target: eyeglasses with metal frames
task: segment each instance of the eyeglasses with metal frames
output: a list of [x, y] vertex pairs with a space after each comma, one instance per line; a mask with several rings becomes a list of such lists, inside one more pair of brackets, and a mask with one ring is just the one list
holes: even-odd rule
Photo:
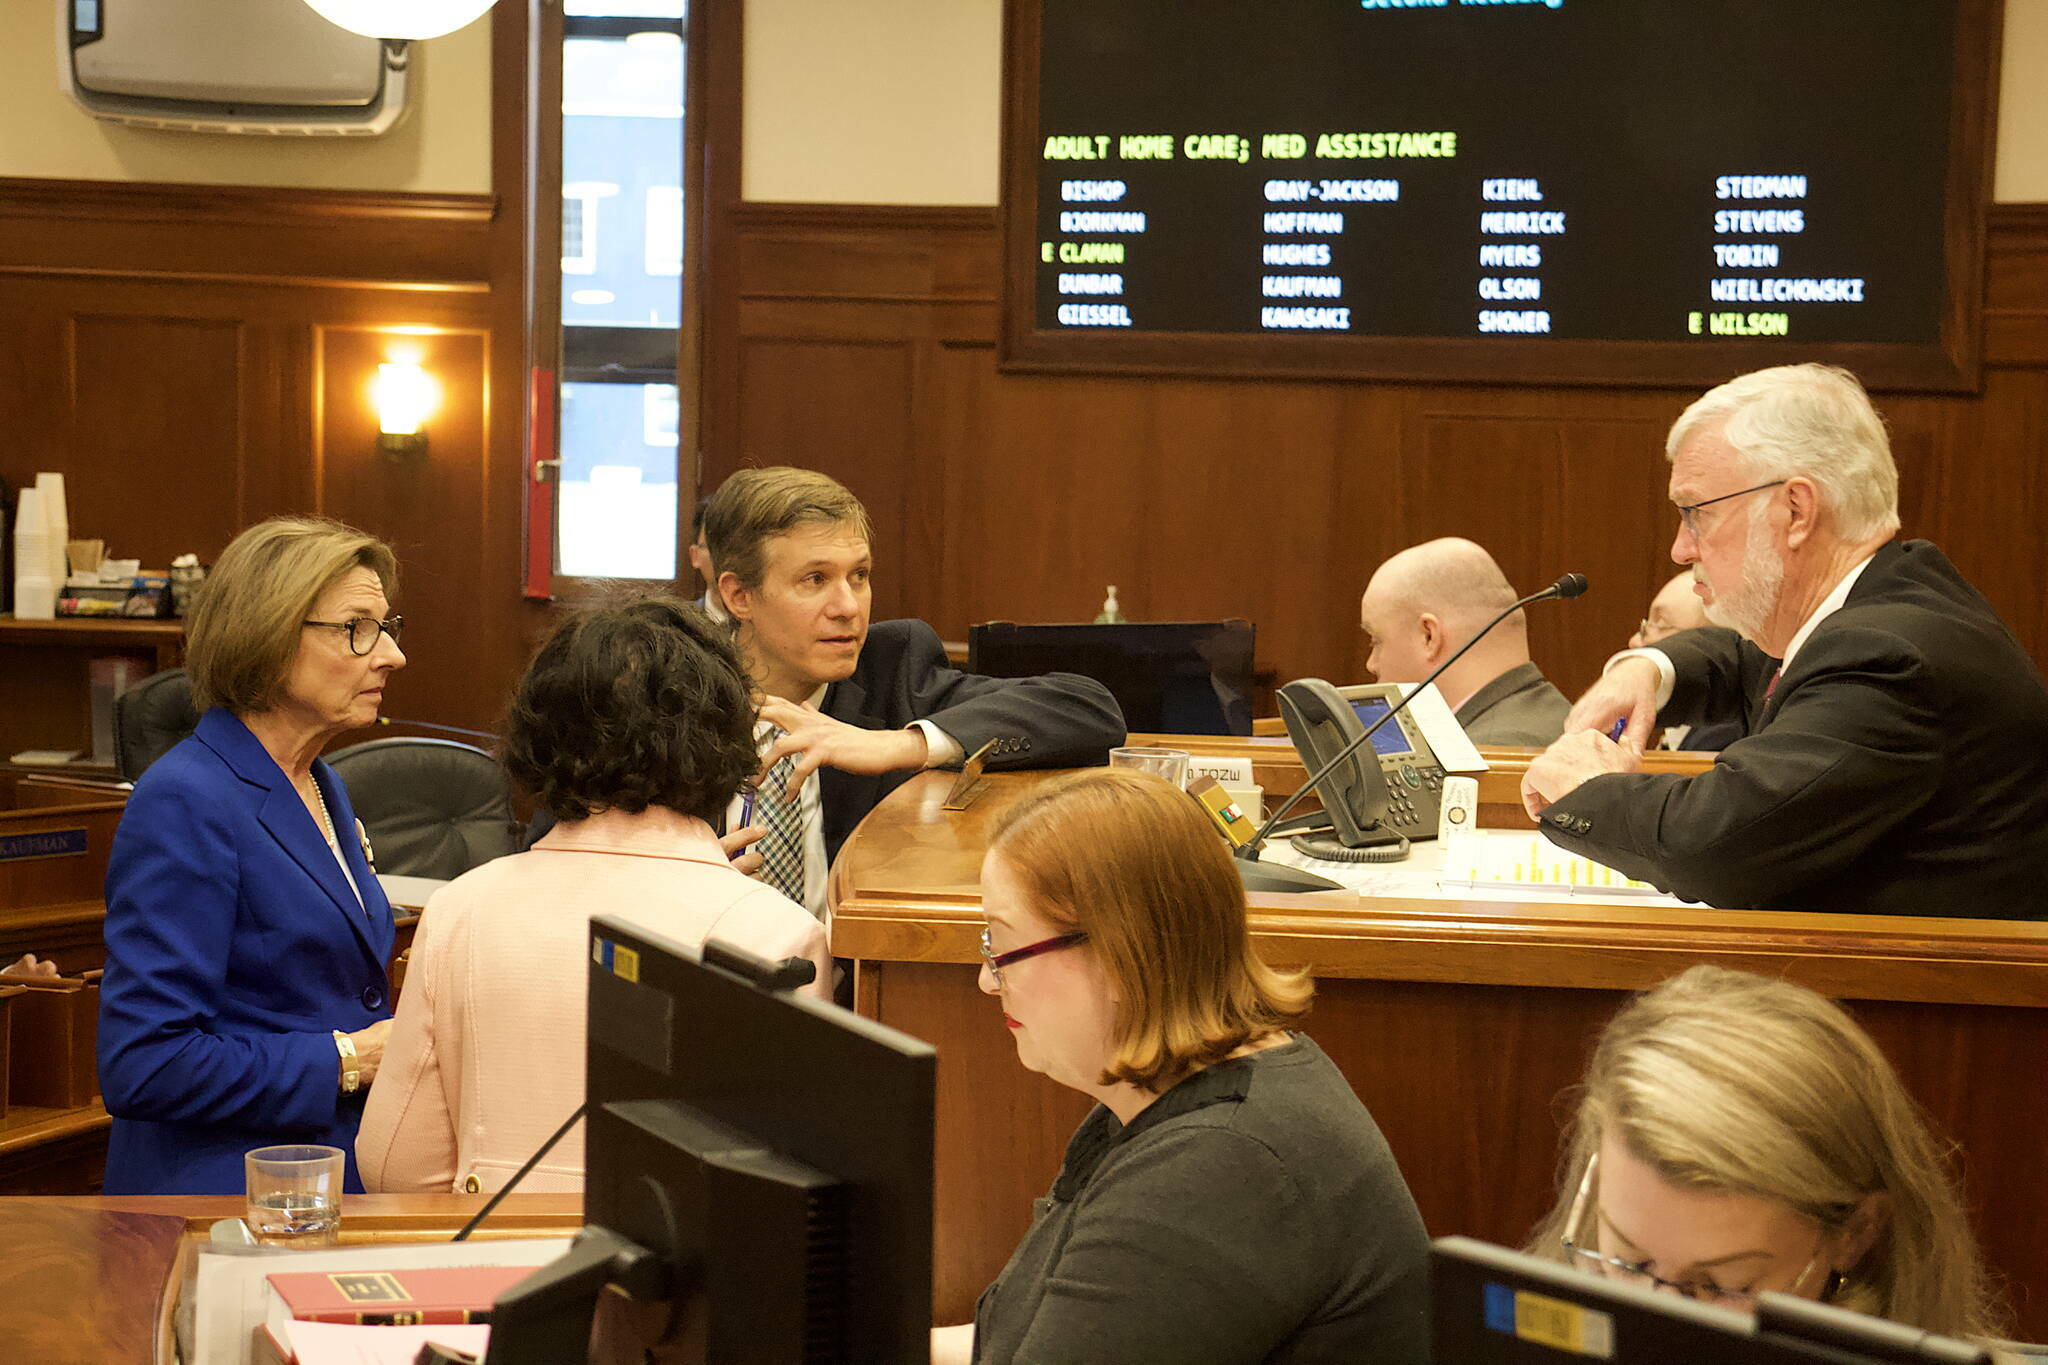
[[989, 928], [985, 926], [980, 935], [980, 951], [988, 965], [998, 989], [1003, 985], [1003, 968], [1028, 959], [1074, 946], [1086, 941], [1088, 936], [1085, 932], [1076, 932], [1057, 936], [1001, 953], [994, 953]]
[[371, 617], [358, 617], [339, 622], [307, 620], [301, 622], [301, 626], [342, 630], [345, 634], [352, 653], [359, 656], [369, 654], [375, 646], [379, 633], [388, 634], [396, 644], [404, 625], [404, 618], [399, 615], [381, 621]]
[[1689, 505], [1678, 505], [1676, 509], [1687, 533], [1697, 540], [1702, 534], [1698, 514], [1702, 508], [1786, 484], [1787, 480], [1779, 479]]
[[[1649, 1270], [1650, 1261], [1628, 1261], [1596, 1250], [1578, 1240], [1589, 1205], [1599, 1159], [1597, 1151], [1588, 1163], [1559, 1242], [1573, 1264], [1579, 1269], [1652, 1289], [1664, 1288], [1690, 1300], [1740, 1309], [1752, 1309], [1761, 1290], [1730, 1290], [1708, 1282], [1669, 1280]], [[1797, 1294], [1819, 1264], [1828, 1231], [1824, 1227], [1811, 1257], [1788, 1287], [1779, 1292]]]

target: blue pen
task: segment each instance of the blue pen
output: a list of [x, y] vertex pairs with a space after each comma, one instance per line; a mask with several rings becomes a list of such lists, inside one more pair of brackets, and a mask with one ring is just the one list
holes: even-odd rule
[[1613, 742], [1619, 743], [1627, 724], [1627, 717], [1616, 721], [1608, 735], [1609, 739]]
[[756, 798], [756, 786], [750, 782], [741, 789], [741, 804], [738, 827], [743, 828], [750, 826]]

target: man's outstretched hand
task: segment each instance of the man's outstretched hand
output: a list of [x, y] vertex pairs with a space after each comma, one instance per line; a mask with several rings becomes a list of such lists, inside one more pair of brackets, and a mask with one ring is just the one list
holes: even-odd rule
[[763, 758], [763, 775], [784, 756], [795, 755], [794, 769], [786, 793], [794, 800], [806, 780], [819, 768], [827, 766], [852, 773], [877, 774], [924, 767], [930, 748], [922, 730], [914, 727], [898, 730], [870, 730], [850, 725], [823, 714], [812, 707], [770, 696], [761, 701], [759, 718], [785, 731]]

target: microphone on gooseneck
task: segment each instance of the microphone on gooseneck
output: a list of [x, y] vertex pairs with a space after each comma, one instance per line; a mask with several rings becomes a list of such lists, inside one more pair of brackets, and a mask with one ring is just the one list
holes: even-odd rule
[[493, 733], [429, 722], [385, 717], [379, 716], [374, 724], [381, 726], [399, 726], [439, 732], [486, 740], [495, 741], [500, 737]]
[[[1272, 814], [1250, 841], [1233, 851], [1249, 890], [1296, 891], [1342, 888], [1340, 884], [1296, 868], [1258, 864], [1259, 850], [1265, 840], [1307, 793], [1367, 742], [1375, 732], [1407, 708], [1412, 700], [1502, 621], [1525, 606], [1544, 600], [1573, 598], [1586, 593], [1589, 583], [1583, 574], [1568, 571], [1543, 590], [1522, 598], [1500, 612], [1477, 633], [1314, 773]], [[1259, 865], [1256, 874], [1249, 865]]]

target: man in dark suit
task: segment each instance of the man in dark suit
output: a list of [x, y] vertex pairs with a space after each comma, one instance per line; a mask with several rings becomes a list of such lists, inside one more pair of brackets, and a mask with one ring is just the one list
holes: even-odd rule
[[[1935, 546], [1923, 541], [1889, 543], [1898, 528], [1896, 475], [1883, 425], [1853, 375], [1804, 364], [1756, 372], [1709, 392], [1677, 420], [1668, 439], [1671, 497], [1682, 517], [1672, 558], [1692, 567], [1710, 618], [1737, 632], [1685, 631], [1648, 650], [1625, 651], [1574, 708], [1566, 734], [1528, 769], [1523, 801], [1550, 840], [1684, 897], [1726, 907], [2014, 918], [2048, 916], [2048, 686], [2009, 630]], [[1640, 741], [1656, 723], [1683, 723], [1744, 707], [1751, 724], [1706, 774], [1682, 777], [1639, 772]], [[1603, 733], [1619, 718], [1628, 723], [1621, 745]]]
[[988, 745], [988, 769], [1098, 765], [1125, 738], [1122, 714], [1106, 687], [1071, 673], [1019, 679], [985, 678], [951, 669], [936, 633], [920, 620], [869, 623], [872, 563], [866, 510], [843, 485], [816, 471], [779, 467], [741, 470], [723, 484], [706, 512], [705, 534], [722, 602], [760, 692], [766, 775], [750, 809], [736, 801], [728, 827], [751, 822], [768, 829], [759, 846], [766, 880], [823, 917], [825, 871], [855, 824], [891, 790], [924, 768], [951, 766]]
[[[1421, 680], [1518, 598], [1496, 562], [1482, 546], [1462, 538], [1440, 538], [1401, 551], [1385, 560], [1371, 577], [1360, 602], [1360, 624], [1370, 643], [1367, 667], [1378, 681], [1412, 684]], [[1436, 687], [1474, 743], [1507, 746], [1543, 746], [1558, 738], [1571, 705], [1530, 659], [1525, 615], [1518, 610], [1436, 679]]]

